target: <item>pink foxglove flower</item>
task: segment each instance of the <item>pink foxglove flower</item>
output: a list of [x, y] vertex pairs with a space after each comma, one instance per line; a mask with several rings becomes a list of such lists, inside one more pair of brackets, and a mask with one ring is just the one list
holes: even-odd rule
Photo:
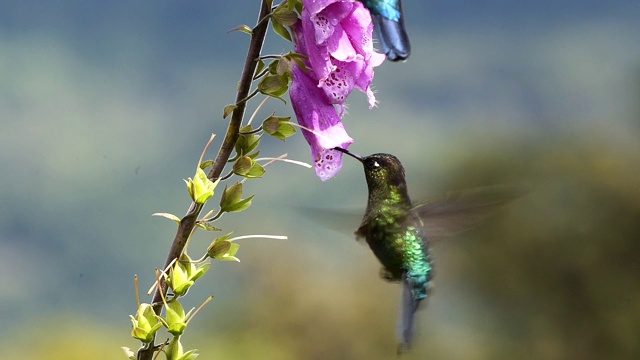
[[344, 113], [344, 103], [351, 92], [356, 88], [366, 93], [371, 109], [375, 104], [375, 97], [370, 87], [374, 75], [373, 68], [384, 62], [385, 56], [374, 52], [372, 38], [373, 25], [369, 11], [360, 2], [353, 0], [303, 0], [303, 9], [300, 21], [292, 26], [296, 52], [309, 57], [305, 62], [306, 72], [293, 63], [290, 93], [293, 108], [299, 123], [314, 132], [303, 130], [304, 137], [310, 145], [317, 175], [324, 181], [338, 173], [342, 165], [342, 153], [331, 149], [338, 146], [346, 149], [353, 141], [345, 131], [341, 118]]

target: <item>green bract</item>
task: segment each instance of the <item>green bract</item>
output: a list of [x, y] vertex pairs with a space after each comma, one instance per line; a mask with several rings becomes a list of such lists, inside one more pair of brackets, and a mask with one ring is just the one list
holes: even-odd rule
[[232, 113], [234, 112], [237, 107], [237, 105], [233, 104], [232, 104], [224, 107], [223, 114], [223, 118], [229, 117], [228, 116]]
[[243, 188], [241, 183], [237, 183], [228, 188], [225, 187], [225, 190], [221, 198], [220, 203], [221, 210], [227, 212], [237, 212], [242, 211], [250, 207], [252, 198], [254, 197], [253, 195], [245, 199], [241, 199]]
[[264, 168], [253, 160], [250, 156], [243, 156], [237, 160], [233, 167], [234, 174], [248, 178], [257, 178], [261, 177], [265, 172]]
[[227, 240], [231, 235], [233, 233], [229, 233], [225, 235], [217, 238], [212, 242], [207, 251], [207, 255], [214, 259], [226, 261], [234, 261], [241, 262], [235, 255], [239, 249], [239, 245], [231, 241]]
[[247, 125], [240, 129], [240, 135], [235, 145], [235, 149], [239, 156], [243, 156], [248, 155], [255, 150], [259, 144], [260, 140], [260, 137], [251, 132], [254, 130], [251, 125]]
[[269, 75], [263, 78], [258, 85], [258, 90], [263, 94], [278, 98], [284, 95], [288, 91], [289, 87], [289, 77], [285, 75], [279, 75]]
[[291, 136], [296, 133], [295, 127], [289, 123], [291, 117], [280, 117], [272, 115], [263, 122], [262, 127], [265, 132], [270, 135], [284, 141], [287, 138]]

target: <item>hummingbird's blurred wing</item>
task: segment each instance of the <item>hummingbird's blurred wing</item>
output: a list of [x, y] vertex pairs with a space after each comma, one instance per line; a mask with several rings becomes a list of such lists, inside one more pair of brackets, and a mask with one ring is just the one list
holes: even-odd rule
[[304, 218], [309, 218], [313, 220], [313, 222], [319, 223], [328, 228], [343, 234], [354, 235], [354, 230], [359, 226], [363, 217], [362, 210], [352, 209], [331, 209], [307, 207], [297, 207], [299, 211], [309, 215]]
[[413, 209], [418, 216], [422, 218], [427, 239], [432, 240], [455, 236], [472, 228], [480, 223], [502, 206], [525, 195], [529, 192], [529, 188], [525, 186], [503, 185], [495, 185], [468, 189], [460, 191], [450, 192], [439, 198], [416, 204]]
[[[507, 185], [495, 185], [450, 192], [441, 197], [417, 203], [412, 210], [423, 220], [425, 232], [429, 241], [436, 241], [456, 236], [478, 225], [499, 208], [527, 194], [530, 190], [527, 186]], [[338, 232], [345, 234], [353, 234], [356, 228], [356, 235], [360, 232], [367, 233], [362, 228], [363, 214], [354, 209], [324, 209], [309, 207], [299, 207], [299, 211], [309, 214], [308, 218]], [[359, 241], [361, 236], [356, 236]]]

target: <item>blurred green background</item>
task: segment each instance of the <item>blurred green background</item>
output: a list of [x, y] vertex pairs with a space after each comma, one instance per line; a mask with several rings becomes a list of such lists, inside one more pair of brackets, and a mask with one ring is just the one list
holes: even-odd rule
[[[501, 183], [529, 183], [534, 190], [471, 232], [433, 246], [436, 269], [435, 290], [427, 308], [418, 314], [416, 346], [406, 359], [640, 359], [640, 66], [640, 2], [579, 0], [523, 2], [460, 1], [404, 1], [413, 54], [406, 64], [385, 63], [376, 70], [377, 109], [367, 110], [364, 94], [353, 95], [345, 121], [356, 153], [391, 152], [404, 161], [411, 194], [416, 199], [462, 188]], [[175, 230], [173, 222], [149, 216], [155, 212], [185, 213], [189, 203], [182, 179], [192, 176], [200, 153], [211, 132], [223, 135], [226, 121], [221, 118], [223, 106], [232, 102], [248, 40], [244, 34], [226, 32], [241, 23], [254, 24], [259, 1], [168, 1], [141, 2], [25, 1], [0, 3], [0, 269], [0, 347], [8, 359], [123, 359], [119, 346], [135, 347], [128, 315], [136, 311], [132, 275], [138, 274], [145, 290], [153, 280], [153, 268], [162, 265]], [[216, 263], [188, 296], [186, 306], [197, 306], [208, 294], [216, 297], [194, 321], [183, 343], [209, 359], [387, 359], [395, 356], [395, 321], [400, 288], [379, 279], [376, 258], [348, 233], [334, 231], [299, 210], [303, 207], [365, 209], [366, 189], [360, 164], [347, 161], [338, 177], [322, 184], [310, 170], [279, 163], [269, 167], [263, 180], [246, 182], [245, 192], [257, 194], [251, 210], [223, 217], [217, 225], [238, 235], [262, 233], [289, 235], [289, 240], [242, 240], [238, 263]], [[309, 151], [301, 135], [284, 142], [265, 138], [262, 154], [309, 161]], [[291, 45], [269, 34], [265, 53], [288, 52]], [[260, 115], [291, 113], [286, 106], [270, 101]], [[209, 244], [209, 234], [197, 234], [191, 254]]]

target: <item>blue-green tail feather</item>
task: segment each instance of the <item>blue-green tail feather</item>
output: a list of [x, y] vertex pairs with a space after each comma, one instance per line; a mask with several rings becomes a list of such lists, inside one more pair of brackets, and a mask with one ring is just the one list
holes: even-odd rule
[[398, 354], [410, 348], [414, 333], [414, 322], [415, 314], [418, 309], [420, 303], [424, 298], [415, 295], [414, 287], [410, 284], [405, 275], [402, 282], [402, 296], [400, 306], [400, 312], [397, 327], [397, 336], [399, 341], [398, 350]]
[[410, 54], [410, 43], [404, 27], [403, 17], [398, 21], [390, 20], [380, 15], [372, 15], [375, 30], [382, 50], [390, 61], [399, 61], [406, 60]]

